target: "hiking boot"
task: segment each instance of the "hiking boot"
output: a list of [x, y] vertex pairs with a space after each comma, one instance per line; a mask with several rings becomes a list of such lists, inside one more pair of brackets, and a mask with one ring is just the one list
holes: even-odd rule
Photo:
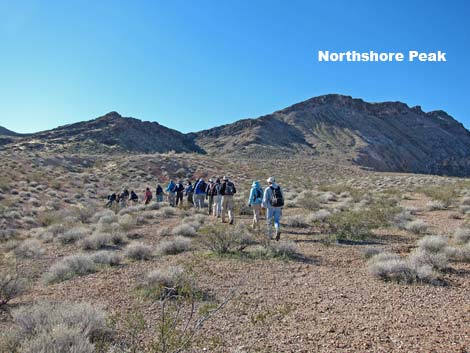
[[280, 240], [280, 236], [281, 232], [279, 231], [276, 232], [276, 236], [275, 240], [278, 241]]

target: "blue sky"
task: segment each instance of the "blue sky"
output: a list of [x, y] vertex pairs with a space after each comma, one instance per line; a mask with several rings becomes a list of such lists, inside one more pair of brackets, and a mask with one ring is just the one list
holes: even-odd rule
[[[340, 93], [370, 101], [403, 101], [411, 105], [421, 105], [425, 111], [443, 109], [470, 128], [469, 88], [470, 76], [468, 65], [470, 57], [470, 4], [466, 1], [409, 1], [310, 1], [250, 0], [244, 1], [212, 0], [185, 1], [53, 0], [0, 0], [0, 125], [19, 132], [33, 132], [100, 116], [114, 109], [125, 116], [155, 121], [184, 132], [195, 131], [250, 117], [258, 117], [314, 96], [330, 93]], [[349, 50], [368, 51], [447, 51], [447, 63], [318, 63], [315, 57], [318, 50], [343, 51]]]

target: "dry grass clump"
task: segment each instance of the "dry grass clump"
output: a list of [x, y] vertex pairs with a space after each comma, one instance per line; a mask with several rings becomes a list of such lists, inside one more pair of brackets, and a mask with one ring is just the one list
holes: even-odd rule
[[401, 229], [405, 229], [409, 222], [413, 221], [415, 218], [409, 210], [402, 210], [402, 211], [398, 213], [393, 217], [392, 224], [398, 228]]
[[103, 217], [103, 223], [106, 222], [112, 223], [117, 221], [117, 217], [113, 211], [109, 210], [104, 210], [96, 213], [91, 217], [91, 221], [94, 223], [95, 223], [99, 222]]
[[81, 226], [77, 227], [75, 227], [68, 230], [63, 233], [61, 233], [57, 236], [57, 240], [61, 242], [62, 244], [66, 244], [75, 243], [75, 242], [84, 238], [88, 235], [90, 231], [86, 228]]
[[268, 249], [269, 253], [274, 257], [289, 259], [295, 258], [299, 253], [299, 249], [296, 243], [292, 241], [280, 241], [282, 242], [278, 242], [269, 244]]
[[22, 242], [16, 247], [14, 251], [17, 258], [23, 259], [30, 258], [39, 258], [43, 256], [45, 252], [45, 251], [40, 242], [36, 239], [27, 239]]
[[433, 201], [429, 201], [426, 205], [426, 209], [429, 211], [444, 210], [448, 207], [441, 201], [431, 200]]
[[174, 235], [184, 236], [191, 237], [196, 235], [196, 229], [192, 226], [184, 223], [174, 228], [173, 229], [171, 233]]
[[191, 248], [191, 240], [187, 238], [181, 236], [177, 236], [172, 239], [163, 240], [158, 244], [156, 249], [156, 253], [160, 255], [173, 255], [187, 251]]
[[161, 216], [166, 217], [170, 217], [176, 215], [177, 211], [177, 209], [173, 207], [169, 206], [164, 206], [166, 207], [162, 207], [158, 212], [158, 215]]
[[424, 234], [427, 232], [428, 228], [428, 227], [427, 223], [419, 219], [415, 220], [414, 220], [407, 223], [406, 224], [404, 228], [409, 231], [415, 234]]
[[133, 260], [150, 260], [152, 257], [153, 248], [149, 246], [142, 243], [130, 243], [125, 249], [125, 256], [130, 259]]
[[310, 223], [319, 222], [323, 221], [331, 215], [331, 212], [325, 209], [321, 209], [317, 211], [312, 213], [308, 216], [307, 217], [307, 221]]
[[96, 272], [96, 267], [94, 263], [89, 256], [82, 254], [77, 254], [65, 257], [51, 266], [49, 272], [45, 273], [44, 278], [47, 283], [55, 283], [64, 281], [72, 278], [78, 276], [86, 275], [92, 273]]
[[417, 244], [419, 248], [427, 252], [432, 253], [437, 253], [442, 252], [445, 248], [447, 246], [448, 242], [446, 238], [441, 236], [427, 236], [420, 239]]
[[367, 247], [367, 248], [363, 250], [363, 255], [365, 259], [369, 259], [383, 252], [380, 249], [372, 247]]
[[337, 201], [337, 195], [334, 193], [330, 191], [328, 191], [318, 196], [318, 200], [320, 203], [324, 203], [333, 202]]
[[418, 282], [435, 284], [437, 283], [437, 279], [430, 266], [425, 265], [418, 267], [414, 266], [408, 261], [395, 254], [389, 253], [381, 253], [374, 256], [369, 260], [368, 265], [369, 272], [373, 275], [385, 281], [392, 281], [405, 284], [420, 283]]
[[0, 263], [2, 269], [0, 273], [0, 308], [4, 305], [8, 304], [10, 300], [21, 295], [26, 291], [27, 287], [27, 280], [19, 276], [16, 264], [16, 259], [6, 258], [6, 261], [2, 260]]
[[188, 276], [182, 268], [178, 266], [171, 266], [164, 269], [159, 269], [149, 272], [137, 286], [138, 291], [145, 297], [155, 300], [160, 300], [165, 298], [184, 297], [190, 297], [197, 293], [196, 292]]
[[253, 243], [253, 238], [248, 229], [244, 225], [240, 223], [234, 226], [229, 226], [221, 224], [207, 226], [200, 229], [199, 232], [201, 236], [201, 242], [210, 250], [215, 253], [220, 255], [243, 251], [245, 248]]
[[456, 230], [453, 235], [454, 242], [459, 245], [462, 245], [470, 242], [470, 228], [460, 228]]
[[465, 205], [470, 206], [470, 197], [468, 196], [464, 197], [463, 196], [461, 203], [463, 205]]
[[120, 264], [122, 261], [122, 256], [115, 252], [111, 251], [99, 251], [90, 255], [90, 258], [94, 263], [102, 265], [116, 266]]
[[304, 215], [294, 215], [285, 217], [284, 218], [283, 220], [287, 226], [295, 228], [305, 228], [309, 227], [308, 221]]
[[109, 233], [104, 233], [96, 232], [91, 235], [81, 240], [80, 243], [81, 248], [85, 250], [97, 250], [103, 248], [112, 243], [112, 237]]
[[419, 268], [423, 266], [428, 266], [440, 270], [445, 270], [448, 266], [448, 257], [446, 253], [442, 252], [430, 252], [425, 249], [421, 248], [417, 248], [410, 254], [409, 258], [409, 262]]
[[10, 351], [20, 351], [25, 353], [56, 352], [91, 353], [95, 352], [95, 341], [105, 336], [109, 331], [106, 322], [106, 317], [103, 311], [84, 303], [50, 303], [46, 302], [25, 306], [13, 311], [13, 320], [16, 326], [9, 342]]
[[133, 229], [136, 225], [136, 219], [129, 214], [127, 214], [120, 216], [118, 219], [118, 223], [123, 230], [127, 231]]
[[313, 211], [313, 210], [317, 210], [320, 206], [315, 194], [311, 191], [306, 191], [304, 192], [303, 192], [297, 197], [296, 202], [298, 207]]

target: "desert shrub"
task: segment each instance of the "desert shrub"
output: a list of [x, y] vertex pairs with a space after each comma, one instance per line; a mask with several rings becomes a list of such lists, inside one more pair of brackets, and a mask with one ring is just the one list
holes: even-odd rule
[[401, 258], [398, 255], [389, 253], [382, 253], [372, 257], [369, 261], [368, 266], [369, 272], [380, 279], [387, 281], [394, 281], [400, 283], [408, 284], [420, 282], [434, 284], [437, 280], [435, 275], [431, 267], [426, 265], [416, 266]]
[[337, 201], [337, 195], [334, 193], [330, 191], [328, 191], [318, 196], [318, 201], [321, 203], [325, 203]]
[[130, 259], [135, 260], [150, 260], [152, 257], [152, 248], [149, 246], [142, 243], [131, 243], [126, 247], [125, 252], [125, 256]]
[[462, 205], [466, 205], [470, 206], [470, 198], [469, 196], [465, 196], [464, 198], [463, 196], [461, 203]]
[[450, 247], [446, 248], [446, 253], [449, 257], [450, 258], [456, 261], [469, 262], [470, 262], [470, 243], [467, 243], [461, 247], [453, 248]]
[[419, 248], [427, 252], [432, 253], [437, 253], [442, 252], [445, 248], [447, 246], [448, 242], [446, 238], [441, 236], [427, 236], [420, 239], [417, 244]]
[[17, 233], [17, 231], [13, 229], [0, 229], [0, 242], [6, 241], [16, 237]]
[[309, 210], [314, 211], [312, 210], [317, 210], [320, 206], [320, 205], [313, 192], [309, 191], [308, 191], [301, 193], [298, 197], [296, 201], [299, 208], [300, 207]]
[[459, 208], [459, 212], [462, 214], [468, 214], [470, 211], [470, 205], [460, 205]]
[[115, 266], [119, 265], [122, 261], [122, 256], [112, 251], [98, 251], [98, 252], [91, 254], [90, 257], [93, 262], [97, 264], [113, 266]]
[[26, 258], [38, 258], [44, 255], [45, 251], [41, 245], [41, 243], [36, 239], [27, 239], [22, 242], [16, 247], [14, 251], [17, 258], [25, 259]]
[[110, 223], [112, 222], [116, 222], [117, 221], [117, 217], [113, 211], [109, 210], [104, 210], [102, 211], [97, 212], [92, 216], [91, 221], [94, 223], [99, 222], [101, 218], [103, 218], [103, 222], [107, 222], [105, 221], [111, 220]]
[[380, 249], [371, 247], [367, 247], [367, 248], [363, 250], [363, 255], [365, 259], [369, 259], [381, 253], [382, 252]]
[[167, 207], [162, 207], [158, 212], [158, 214], [163, 216], [166, 217], [170, 217], [175, 215], [176, 213], [176, 209], [170, 206], [165, 206]]
[[299, 251], [298, 247], [296, 243], [292, 241], [283, 241], [281, 242], [272, 243], [268, 246], [268, 250], [272, 255], [273, 257], [277, 257], [284, 258], [288, 259], [296, 257], [299, 253]]
[[10, 300], [21, 295], [26, 291], [27, 287], [27, 281], [25, 278], [21, 278], [18, 273], [15, 261], [10, 259], [6, 260], [2, 260], [0, 264], [2, 269], [0, 273], [0, 308], [4, 305], [8, 304]]
[[82, 227], [75, 227], [73, 228], [68, 230], [58, 235], [57, 238], [61, 243], [66, 244], [73, 243], [86, 237], [89, 232], [88, 228]]
[[312, 213], [307, 217], [307, 221], [310, 222], [320, 222], [324, 220], [331, 215], [331, 212], [325, 209], [321, 209], [317, 211]]
[[[126, 208], [120, 210], [118, 213], [120, 216], [123, 215], [133, 213], [141, 212], [146, 210], [146, 206], [144, 205], [133, 205], [135, 206], [130, 206]], [[157, 204], [158, 206], [158, 203], [154, 203]]]
[[160, 300], [165, 298], [178, 296], [183, 297], [188, 297], [193, 296], [196, 292], [193, 288], [193, 286], [187, 275], [181, 267], [172, 266], [165, 269], [159, 269], [149, 272], [138, 285], [137, 288], [142, 295], [148, 298], [156, 300]]
[[121, 228], [126, 231], [131, 229], [135, 227], [136, 223], [136, 222], [135, 218], [128, 214], [126, 214], [121, 216], [120, 215], [118, 222]]
[[93, 342], [106, 335], [109, 331], [106, 322], [106, 317], [103, 311], [84, 303], [49, 303], [45, 302], [23, 307], [13, 311], [13, 320], [16, 325], [15, 340], [17, 350], [25, 353], [52, 352], [92, 353], [96, 350]]
[[309, 226], [308, 222], [305, 216], [303, 215], [294, 215], [290, 216], [284, 217], [284, 221], [286, 225], [291, 227], [298, 228], [305, 228]]
[[117, 246], [126, 244], [128, 240], [126, 235], [124, 233], [117, 231], [110, 233], [110, 240], [112, 244], [117, 245]]
[[440, 201], [446, 208], [450, 206], [459, 196], [455, 185], [442, 185], [438, 186], [430, 187], [425, 187], [418, 190], [420, 192], [433, 199], [433, 200]]
[[456, 244], [462, 244], [469, 243], [470, 241], [470, 228], [458, 228], [454, 233], [453, 238]]
[[78, 276], [86, 275], [92, 273], [96, 272], [96, 267], [94, 263], [89, 256], [81, 254], [76, 254], [65, 257], [57, 263], [53, 264], [49, 270], [44, 276], [47, 283], [52, 283], [61, 282], [72, 278]]
[[398, 213], [393, 217], [392, 224], [398, 228], [401, 229], [406, 229], [407, 224], [411, 221], [414, 220], [414, 217], [409, 210], [402, 210], [402, 211]]
[[174, 235], [187, 236], [191, 237], [196, 235], [196, 231], [195, 228], [188, 224], [186, 224], [184, 223], [174, 228], [173, 229], [171, 233]]
[[157, 254], [162, 255], [172, 255], [184, 252], [189, 250], [191, 246], [191, 240], [182, 236], [178, 236], [172, 239], [163, 240], [158, 244], [156, 250]]
[[426, 208], [428, 211], [443, 210], [447, 208], [447, 206], [441, 201], [437, 201], [434, 200], [430, 201], [426, 204]]
[[423, 248], [417, 248], [410, 254], [409, 259], [410, 263], [414, 265], [417, 268], [419, 268], [426, 265], [439, 270], [445, 270], [448, 266], [448, 258], [445, 252], [430, 252]]
[[247, 228], [243, 224], [238, 224], [235, 226], [229, 226], [221, 224], [202, 227], [199, 231], [201, 235], [201, 242], [211, 251], [219, 255], [234, 252], [241, 251], [254, 242]]
[[110, 234], [96, 232], [91, 235], [81, 240], [80, 243], [81, 248], [85, 250], [97, 250], [102, 248], [112, 243], [111, 238], [112, 238]]
[[91, 219], [96, 212], [95, 208], [89, 205], [81, 207], [77, 207], [75, 212], [78, 219], [81, 223], [89, 223]]
[[161, 227], [163, 226], [159, 227], [156, 233], [158, 236], [163, 237], [167, 236], [172, 235], [172, 229], [169, 227]]
[[426, 233], [428, 229], [428, 224], [423, 221], [419, 219], [416, 220], [408, 222], [405, 226], [405, 229], [415, 234], [422, 234]]

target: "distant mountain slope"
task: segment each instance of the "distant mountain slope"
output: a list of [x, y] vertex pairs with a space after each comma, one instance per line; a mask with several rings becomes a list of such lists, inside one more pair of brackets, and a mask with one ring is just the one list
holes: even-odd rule
[[342, 157], [357, 164], [381, 171], [390, 171], [458, 175], [470, 175], [470, 132], [444, 111], [423, 112], [419, 106], [411, 108], [400, 102], [368, 103], [362, 100], [340, 95], [326, 95], [310, 99], [257, 119], [248, 119], [196, 133], [192, 135], [198, 145], [210, 153], [215, 152], [253, 157], [280, 155], [295, 156]]
[[18, 136], [21, 135], [4, 127], [0, 126], [0, 136]]
[[125, 118], [115, 112], [111, 112], [103, 116], [90, 121], [80, 122], [37, 133], [30, 136], [22, 142], [24, 147], [28, 148], [41, 149], [47, 148], [53, 150], [61, 149], [74, 151], [99, 152], [108, 152], [113, 151], [147, 153], [166, 152], [170, 151], [181, 152], [194, 152], [203, 153], [204, 151], [195, 144], [193, 140], [181, 133], [163, 126], [155, 122], [145, 122], [132, 118]]

